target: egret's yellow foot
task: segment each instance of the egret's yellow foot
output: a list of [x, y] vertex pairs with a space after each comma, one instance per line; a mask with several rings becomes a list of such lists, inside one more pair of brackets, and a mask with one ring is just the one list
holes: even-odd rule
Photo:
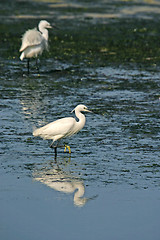
[[71, 150], [70, 146], [66, 145], [65, 146], [64, 152], [66, 152], [67, 148], [69, 150], [69, 154], [71, 154]]

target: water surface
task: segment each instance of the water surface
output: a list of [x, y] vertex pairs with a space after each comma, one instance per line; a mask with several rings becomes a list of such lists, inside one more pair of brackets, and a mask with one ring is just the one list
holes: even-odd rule
[[[0, 30], [1, 34], [0, 79], [0, 157], [0, 207], [1, 211], [0, 230], [1, 239], [7, 240], [12, 238], [19, 239], [108, 239], [159, 239], [160, 201], [160, 153], [159, 110], [160, 104], [159, 83], [159, 1], [105, 1], [65, 2], [53, 1], [29, 2], [13, 1], [11, 8], [7, 0], [1, 9], [1, 19]], [[49, 148], [50, 142], [32, 136], [33, 127], [38, 127], [62, 117], [75, 115], [70, 111], [79, 103], [87, 105], [94, 113], [86, 114], [87, 121], [85, 127], [75, 136], [64, 141], [71, 146], [72, 153], [70, 157], [60, 149], [55, 160], [53, 149]], [[31, 62], [31, 73], [27, 76], [26, 62], [20, 62], [18, 49], [21, 43], [21, 36], [25, 30], [36, 26], [40, 19], [45, 18], [52, 23], [56, 23], [61, 28], [50, 32], [50, 52], [43, 54], [39, 61], [40, 71], [37, 72], [34, 59]]]

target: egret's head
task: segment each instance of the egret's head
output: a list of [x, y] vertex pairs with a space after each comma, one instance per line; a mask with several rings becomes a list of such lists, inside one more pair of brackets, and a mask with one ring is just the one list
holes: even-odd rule
[[76, 111], [83, 112], [81, 111], [86, 112], [93, 112], [89, 110], [85, 105], [81, 104], [77, 106], [75, 106], [77, 107], [73, 109], [72, 112], [75, 111]]
[[52, 27], [49, 22], [48, 22], [45, 20], [41, 20], [39, 24], [39, 29], [44, 28], [52, 28]]

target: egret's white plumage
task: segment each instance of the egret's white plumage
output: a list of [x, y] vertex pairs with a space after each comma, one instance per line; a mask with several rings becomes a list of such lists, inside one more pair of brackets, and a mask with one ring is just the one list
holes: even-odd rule
[[[42, 137], [44, 139], [52, 139], [53, 141], [52, 145], [54, 142], [63, 138], [69, 137], [75, 134], [81, 130], [84, 127], [86, 119], [84, 114], [82, 114], [82, 111], [86, 112], [90, 112], [86, 106], [81, 104], [74, 109], [73, 110], [72, 112], [75, 111], [75, 114], [79, 121], [76, 121], [76, 119], [72, 117], [60, 118], [62, 119], [57, 120], [46, 125], [33, 131], [33, 135], [36, 136]], [[70, 149], [69, 146], [67, 146], [69, 150], [70, 153]]]
[[20, 56], [21, 61], [22, 60], [27, 57], [28, 61], [28, 73], [29, 71], [29, 60], [30, 58], [34, 57], [37, 58], [39, 54], [40, 56], [44, 50], [48, 50], [48, 32], [47, 28], [52, 28], [52, 26], [45, 20], [41, 20], [38, 26], [38, 31], [37, 28], [31, 29], [25, 32], [25, 33], [22, 38], [22, 43], [21, 47], [19, 51], [22, 52]]

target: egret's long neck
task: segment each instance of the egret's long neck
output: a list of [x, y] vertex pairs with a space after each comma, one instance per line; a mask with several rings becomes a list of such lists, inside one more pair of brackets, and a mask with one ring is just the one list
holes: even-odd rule
[[75, 186], [77, 190], [74, 195], [74, 199], [75, 199], [82, 197], [84, 195], [85, 191], [84, 185], [81, 183], [76, 183]]
[[46, 39], [44, 40], [48, 41], [48, 30], [46, 28], [39, 26], [39, 30], [42, 34], [42, 36]]
[[80, 112], [81, 111], [75, 110], [75, 113], [76, 117], [80, 120], [76, 123], [81, 127], [79, 128], [83, 128], [83, 127], [85, 124], [86, 120], [85, 115]]
[[74, 204], [77, 206], [82, 206], [86, 203], [87, 199], [85, 198], [83, 198], [84, 192], [85, 194], [85, 189], [83, 185], [82, 184], [78, 184], [77, 188], [76, 186], [77, 190], [74, 195]]

